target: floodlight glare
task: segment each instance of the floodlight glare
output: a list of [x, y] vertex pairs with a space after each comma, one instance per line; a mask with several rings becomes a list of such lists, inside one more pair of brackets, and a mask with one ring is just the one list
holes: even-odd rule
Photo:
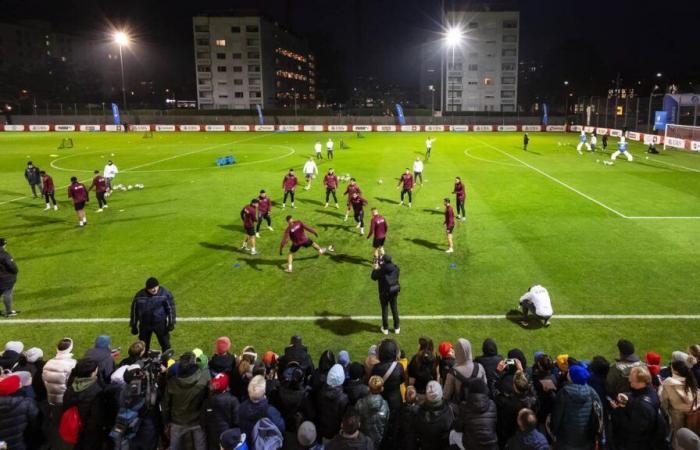
[[124, 32], [120, 31], [114, 33], [114, 41], [120, 46], [125, 46], [129, 43], [129, 39], [128, 35]]
[[445, 35], [445, 40], [448, 46], [453, 48], [460, 44], [462, 40], [463, 34], [461, 29], [453, 26], [448, 29]]

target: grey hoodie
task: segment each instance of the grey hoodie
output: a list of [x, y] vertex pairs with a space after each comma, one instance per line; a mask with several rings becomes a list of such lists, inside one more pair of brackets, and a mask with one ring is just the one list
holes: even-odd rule
[[[476, 364], [477, 370], [474, 377], [482, 379], [485, 383], [487, 382], [485, 369], [479, 363], [475, 363], [472, 359], [472, 349], [471, 344], [467, 339], [459, 338], [454, 348], [456, 361], [454, 369], [464, 376], [468, 378], [472, 375]], [[443, 389], [443, 398], [447, 400], [459, 400], [461, 393], [462, 383], [448, 372]]]

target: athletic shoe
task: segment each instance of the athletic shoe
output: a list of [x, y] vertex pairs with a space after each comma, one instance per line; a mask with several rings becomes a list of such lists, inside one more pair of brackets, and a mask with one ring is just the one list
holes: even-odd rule
[[286, 206], [284, 203], [282, 206], [282, 209], [285, 209], [286, 207]]
[[519, 322], [521, 326], [526, 327], [528, 327], [529, 324], [528, 321], [527, 321], [524, 320]]
[[291, 206], [293, 209], [296, 209], [296, 207], [293, 203]]
[[466, 221], [466, 217], [462, 217], [461, 220], [462, 221]]
[[253, 249], [252, 251], [251, 249], [251, 255], [253, 255], [253, 256], [258, 254], [258, 253], [257, 251]]
[[356, 228], [360, 228], [361, 226], [360, 222], [359, 224], [358, 222], [356, 225]]
[[349, 221], [348, 220], [348, 216], [345, 216], [344, 221], [345, 222]]
[[79, 227], [84, 227], [84, 226], [83, 222], [79, 222]]
[[327, 202], [324, 207], [324, 208], [328, 208], [329, 204]]
[[49, 204], [47, 204], [44, 210], [47, 211], [45, 210], [50, 210], [51, 208]]
[[458, 215], [456, 216], [457, 220], [461, 220], [461, 215]]
[[399, 205], [401, 206], [404, 205], [404, 202], [402, 201], [401, 200]]
[[382, 334], [387, 335], [389, 334], [389, 330], [382, 327], [381, 326], [380, 330]]
[[453, 248], [449, 248], [444, 252], [449, 253], [453, 253], [454, 251], [454, 249]]
[[58, 206], [56, 205], [54, 205], [54, 210], [57, 211], [58, 210]]
[[260, 238], [260, 235], [257, 231], [255, 234], [256, 238]]
[[339, 209], [339, 206], [336, 202], [335, 207], [337, 209]]
[[7, 318], [17, 316], [18, 312], [14, 310], [13, 310], [8, 313], [3, 313], [3, 316]]
[[106, 204], [102, 207], [106, 209], [107, 207], [108, 209], [108, 205]]
[[285, 270], [284, 268], [284, 272], [288, 273], [292, 273], [294, 271], [290, 268], [286, 268]]
[[327, 248], [327, 251], [330, 252], [334, 252], [335, 250], [333, 245], [329, 245]]
[[246, 244], [243, 244], [240, 248], [240, 249], [245, 250], [249, 249], [248, 248]]
[[270, 226], [267, 227], [269, 231], [274, 231], [272, 227]]
[[319, 255], [323, 255], [326, 251], [327, 249], [323, 247], [319, 249]]
[[104, 209], [100, 208], [95, 211], [99, 213], [103, 212], [103, 210]]
[[412, 205], [409, 201], [408, 206], [410, 209], [412, 206]]
[[364, 228], [360, 228], [360, 234], [363, 235], [364, 235]]
[[545, 320], [543, 325], [545, 326], [543, 327], [549, 327], [550, 325], [550, 320], [552, 319], [547, 319], [548, 320]]
[[396, 335], [400, 334], [400, 328], [395, 328], [394, 332], [396, 333], [394, 334], [398, 334]]

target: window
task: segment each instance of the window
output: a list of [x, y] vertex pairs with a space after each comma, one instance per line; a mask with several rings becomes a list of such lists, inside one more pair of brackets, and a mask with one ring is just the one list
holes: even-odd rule
[[485, 78], [484, 79], [484, 85], [491, 85], [493, 84], [493, 80], [491, 78], [487, 77]]
[[217, 59], [222, 60], [224, 60], [226, 56], [226, 54], [224, 53], [217, 53], [216, 55]]
[[462, 96], [462, 91], [460, 90], [456, 90], [452, 91], [449, 91], [448, 97], [451, 98], [461, 98]]
[[226, 45], [226, 40], [224, 39], [217, 39], [215, 42], [216, 46], [221, 47], [225, 47]]
[[501, 91], [501, 97], [504, 98], [514, 98], [515, 96], [515, 91], [513, 90], [505, 90]]
[[234, 92], [234, 97], [237, 98], [242, 98], [244, 97], [244, 93], [242, 92]]
[[261, 84], [261, 80], [257, 78], [249, 78], [248, 80], [248, 84], [251, 85], [259, 85]]
[[249, 59], [259, 59], [260, 57], [260, 52], [256, 51], [249, 51], [247, 55]]
[[242, 57], [242, 53], [232, 53], [232, 58], [235, 59], [241, 59]]
[[195, 25], [195, 32], [209, 32], [209, 26], [207, 25]]
[[226, 86], [228, 84], [227, 81], [218, 81], [217, 84], [219, 86]]
[[200, 38], [196, 39], [196, 44], [200, 46], [208, 46], [209, 44], [209, 40], [205, 38]]
[[515, 105], [502, 105], [502, 111], [505, 112], [515, 112]]
[[197, 71], [200, 72], [211, 72], [211, 70], [210, 66], [204, 65], [198, 65], [197, 67]]
[[517, 36], [515, 35], [503, 35], [503, 42], [506, 43], [513, 43], [517, 42]]
[[239, 26], [232, 26], [231, 29], [231, 33], [240, 33], [241, 31], [241, 27]]
[[233, 66], [233, 72], [242, 72], [242, 66]]
[[246, 32], [253, 33], [257, 33], [259, 30], [258, 26], [256, 25], [246, 25]]
[[259, 39], [249, 38], [251, 39], [247, 39], [246, 42], [247, 46], [258, 46], [259, 44]]
[[504, 20], [503, 23], [503, 28], [508, 29], [513, 29], [518, 27], [518, 21], [514, 19], [509, 19], [511, 20]]
[[229, 97], [228, 95], [222, 94], [224, 95], [219, 95], [218, 98], [221, 99], [228, 99]]
[[477, 71], [478, 69], [478, 65], [476, 64], [469, 64], [468, 66], [468, 70], [471, 71]]
[[515, 77], [502, 77], [501, 79], [501, 83], [510, 85], [515, 84]]
[[474, 86], [478, 85], [478, 82], [476, 81], [469, 81], [466, 83], [470, 86]]
[[197, 52], [197, 59], [208, 59], [209, 57], [209, 53], [205, 52]]
[[211, 98], [211, 92], [201, 91], [199, 93], [200, 98]]
[[468, 58], [470, 59], [474, 59], [478, 58], [479, 54], [476, 52], [471, 52], [468, 54]]
[[234, 79], [233, 82], [234, 85], [243, 85], [243, 79]]
[[470, 29], [474, 29], [478, 28], [478, 22], [469, 22], [468, 24], [468, 28]]
[[217, 72], [225, 72], [227, 71], [227, 67], [225, 66], [217, 66]]
[[462, 77], [448, 77], [448, 83], [453, 84], [462, 84]]
[[454, 70], [459, 71], [463, 70], [463, 66], [461, 62], [457, 63], [449, 63], [448, 66], [448, 70]]
[[502, 70], [505, 71], [512, 71], [516, 70], [516, 66], [515, 63], [503, 63], [502, 66]]
[[249, 92], [249, 97], [252, 98], [260, 98], [261, 96], [261, 92], [257, 91], [253, 91]]
[[493, 99], [496, 97], [493, 95], [485, 95], [484, 98], [487, 99]]
[[210, 80], [200, 79], [198, 81], [199, 86], [200, 85], [208, 85], [208, 81]]
[[248, 71], [251, 72], [260, 72], [260, 66], [258, 65], [248, 65]]
[[502, 52], [502, 56], [507, 57], [512, 57], [516, 56], [516, 50], [514, 49], [503, 49]]

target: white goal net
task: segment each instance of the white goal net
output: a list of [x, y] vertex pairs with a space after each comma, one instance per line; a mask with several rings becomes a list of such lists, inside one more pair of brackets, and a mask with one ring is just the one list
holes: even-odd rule
[[691, 126], [671, 124], [667, 124], [665, 130], [663, 144], [665, 149], [668, 147], [696, 151], [700, 151], [700, 126]]

